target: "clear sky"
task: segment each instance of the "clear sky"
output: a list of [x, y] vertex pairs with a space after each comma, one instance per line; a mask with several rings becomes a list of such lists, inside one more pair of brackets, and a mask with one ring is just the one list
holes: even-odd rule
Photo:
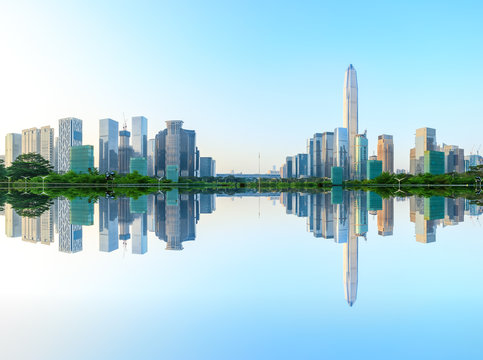
[[[351, 62], [358, 72], [359, 92], [359, 132], [368, 131], [370, 156], [376, 150], [377, 134], [394, 134], [396, 168], [409, 168], [409, 148], [413, 146], [415, 129], [424, 126], [437, 128], [437, 143], [460, 145], [468, 152], [482, 143], [483, 95], [481, 66], [483, 58], [483, 5], [481, 1], [332, 1], [169, 1], [0, 1], [0, 112], [3, 132], [19, 132], [24, 128], [49, 124], [57, 127], [58, 118], [73, 116], [84, 119], [84, 143], [97, 145], [98, 141], [98, 119], [109, 117], [122, 122], [124, 116], [143, 115], [147, 117], [150, 137], [163, 128], [165, 120], [183, 119], [185, 128], [196, 130], [198, 146], [202, 155], [217, 158], [217, 172], [239, 171], [254, 172], [258, 170], [258, 152], [262, 153], [262, 171], [281, 164], [286, 156], [305, 151], [307, 138], [316, 132], [331, 131], [342, 124], [342, 89], [345, 69]], [[0, 136], [0, 145], [3, 150], [4, 136]]]

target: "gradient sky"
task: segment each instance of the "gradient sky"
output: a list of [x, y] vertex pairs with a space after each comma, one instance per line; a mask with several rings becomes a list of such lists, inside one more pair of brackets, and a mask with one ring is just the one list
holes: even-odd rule
[[[258, 152], [261, 152], [262, 172], [281, 164], [286, 156], [305, 151], [307, 138], [316, 132], [330, 131], [342, 125], [342, 89], [345, 69], [351, 62], [358, 72], [359, 92], [359, 132], [368, 131], [370, 156], [375, 152], [378, 134], [394, 134], [396, 168], [409, 168], [409, 148], [413, 146], [415, 129], [426, 126], [437, 128], [437, 143], [460, 145], [468, 152], [481, 144], [483, 109], [481, 105], [482, 92], [483, 29], [481, 1], [330, 2], [314, 1], [175, 1], [167, 2], [131, 1], [0, 1], [0, 109], [3, 133], [18, 132], [25, 128], [50, 124], [56, 127], [58, 118], [73, 116], [84, 119], [84, 143], [97, 145], [98, 141], [98, 119], [109, 117], [121, 122], [135, 115], [147, 116], [150, 137], [163, 128], [165, 119], [183, 119], [185, 128], [196, 130], [201, 155], [216, 157], [218, 172], [238, 171], [256, 172], [258, 168]], [[0, 147], [4, 147], [4, 136], [0, 136]]]

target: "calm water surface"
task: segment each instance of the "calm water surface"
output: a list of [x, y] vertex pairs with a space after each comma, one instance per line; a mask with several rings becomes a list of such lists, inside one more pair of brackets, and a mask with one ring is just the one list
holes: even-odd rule
[[56, 199], [51, 207], [39, 217], [20, 217], [10, 204], [5, 205], [0, 240], [0, 358], [5, 359], [101, 359], [144, 358], [186, 359], [408, 359], [430, 359], [483, 358], [483, 311], [481, 307], [483, 263], [482, 209], [466, 200], [437, 197], [383, 199], [373, 192], [337, 192], [325, 194], [305, 194], [293, 193], [250, 195], [179, 194], [174, 191], [132, 198], [102, 198], [95, 203], [85, 199]]

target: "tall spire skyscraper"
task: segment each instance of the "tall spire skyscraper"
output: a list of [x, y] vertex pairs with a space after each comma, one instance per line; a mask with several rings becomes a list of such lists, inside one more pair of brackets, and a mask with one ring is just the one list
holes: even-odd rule
[[348, 178], [354, 178], [354, 168], [355, 156], [354, 152], [355, 148], [354, 144], [355, 142], [355, 137], [358, 133], [358, 93], [357, 74], [355, 69], [351, 63], [345, 73], [344, 87], [343, 92], [343, 127], [348, 129], [349, 155], [349, 162], [350, 174], [348, 174]]

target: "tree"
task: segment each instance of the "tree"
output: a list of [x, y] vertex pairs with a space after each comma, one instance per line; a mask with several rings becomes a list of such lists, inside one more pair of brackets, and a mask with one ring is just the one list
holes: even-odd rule
[[40, 155], [35, 153], [29, 153], [27, 154], [23, 154], [17, 157], [17, 158], [7, 170], [7, 175], [11, 177], [16, 180], [25, 177], [31, 177], [48, 175], [53, 169], [49, 162]]

